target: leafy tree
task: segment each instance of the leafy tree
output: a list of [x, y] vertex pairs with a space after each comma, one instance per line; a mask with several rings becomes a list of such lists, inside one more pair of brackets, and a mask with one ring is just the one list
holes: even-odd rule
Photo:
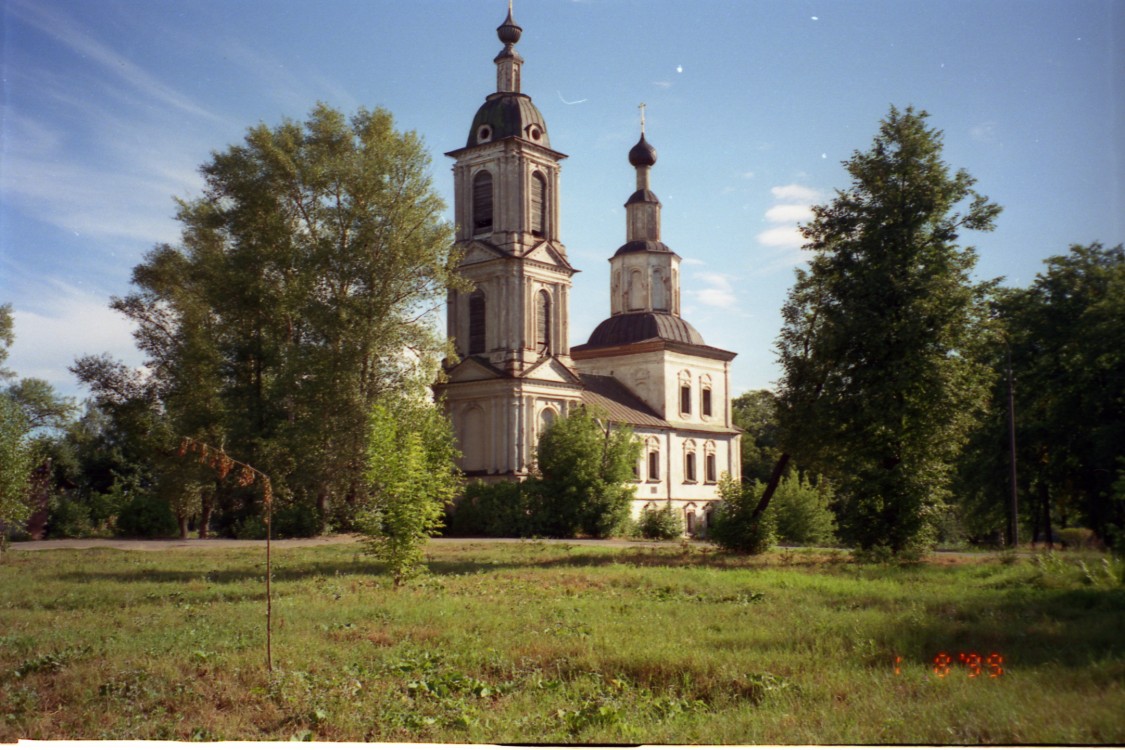
[[745, 393], [732, 400], [732, 417], [734, 424], [744, 430], [741, 442], [741, 475], [744, 480], [766, 481], [781, 452], [778, 446], [779, 436], [779, 422], [777, 414], [777, 398], [771, 391], [763, 389]]
[[740, 482], [724, 474], [719, 483], [719, 492], [722, 502], [719, 506], [709, 532], [709, 538], [722, 549], [731, 552], [754, 555], [766, 552], [773, 546], [776, 538], [776, 511], [771, 507], [760, 510], [758, 499], [764, 488], [760, 482]]
[[[989, 354], [994, 367], [1003, 373], [1010, 355], [1015, 385], [1015, 403], [1022, 523], [1031, 530], [1033, 542], [1053, 538], [1053, 529], [1069, 526], [1089, 527], [1105, 540], [1125, 528], [1125, 496], [1115, 485], [1125, 465], [1125, 320], [1125, 248], [1095, 244], [1072, 246], [1067, 254], [1046, 259], [1046, 268], [1027, 289], [1009, 289], [997, 297], [995, 311], [1001, 330]], [[965, 490], [964, 516], [978, 536], [991, 536], [1006, 524], [1008, 503], [1008, 398], [1006, 377], [993, 390], [990, 417], [975, 435], [961, 467], [961, 483]]]
[[614, 426], [584, 408], [579, 408], [553, 423], [540, 436], [537, 451], [538, 476], [534, 486], [534, 524], [539, 533], [554, 537], [571, 537], [581, 533], [606, 538], [628, 521], [634, 492], [633, 469], [639, 459], [641, 447], [627, 426]]
[[426, 540], [440, 530], [445, 510], [461, 487], [451, 426], [445, 416], [432, 404], [408, 397], [380, 402], [371, 409], [366, 478], [372, 490], [369, 505], [357, 516], [357, 527], [366, 538], [369, 553], [389, 566], [396, 587], [418, 573], [421, 567]]
[[34, 456], [28, 440], [26, 418], [19, 406], [7, 395], [0, 393], [0, 552], [5, 551], [10, 530], [18, 527], [29, 517], [31, 510], [28, 501], [28, 491], [31, 473], [34, 466]]
[[868, 152], [856, 153], [845, 165], [853, 183], [829, 204], [814, 208], [814, 221], [802, 230], [813, 256], [807, 271], [800, 270], [783, 312], [785, 322], [778, 343], [783, 374], [780, 392], [783, 444], [802, 465], [833, 477], [842, 500], [842, 532], [862, 548], [885, 546], [897, 553], [926, 544], [938, 511], [948, 496], [953, 463], [987, 398], [992, 371], [975, 359], [986, 317], [985, 300], [989, 287], [970, 280], [977, 255], [956, 243], [960, 230], [991, 230], [1000, 208], [972, 189], [975, 180], [962, 169], [953, 174], [941, 158], [942, 134], [926, 125], [927, 113], [892, 108]]
[[[798, 544], [829, 544], [835, 541], [836, 520], [831, 506], [835, 495], [829, 482], [821, 478], [814, 482], [796, 472], [790, 472], [780, 483], [773, 501], [772, 510], [775, 515], [777, 536], [780, 541]], [[759, 482], [756, 494], [760, 494], [761, 486]]]
[[14, 377], [14, 372], [5, 368], [4, 363], [9, 355], [9, 350], [14, 341], [14, 323], [12, 315], [12, 307], [10, 303], [0, 304], [0, 381], [4, 381]]
[[[445, 347], [431, 322], [430, 311], [458, 281], [448, 227], [440, 218], [444, 207], [430, 184], [427, 154], [416, 134], [396, 132], [389, 112], [361, 110], [351, 117], [319, 104], [304, 122], [250, 128], [244, 142], [218, 153], [200, 169], [207, 183], [202, 197], [178, 203], [183, 236], [178, 246], [157, 245], [133, 271], [134, 293], [111, 304], [135, 322], [137, 344], [147, 355], [152, 390], [169, 423], [168, 433], [226, 447], [273, 477], [279, 503], [304, 506], [343, 525], [364, 500], [369, 413], [374, 403], [423, 371], [430, 375]], [[76, 368], [86, 383], [113, 372], [86, 359]], [[236, 496], [225, 490], [219, 501], [229, 526]]]

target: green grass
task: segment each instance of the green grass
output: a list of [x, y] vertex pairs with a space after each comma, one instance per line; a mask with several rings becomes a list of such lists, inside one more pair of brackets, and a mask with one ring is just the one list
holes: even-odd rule
[[[263, 558], [260, 549], [12, 552], [0, 566], [0, 739], [290, 739], [394, 741], [601, 743], [973, 743], [1120, 744], [1125, 741], [1125, 595], [1118, 568], [1103, 569], [1098, 557], [1045, 557], [1012, 561], [984, 555], [906, 566], [859, 565], [842, 553], [785, 551], [750, 560], [679, 547], [610, 549], [528, 542], [519, 544], [446, 544], [430, 546], [430, 576], [396, 591], [381, 570], [351, 545], [275, 550], [274, 673], [265, 671]], [[935, 676], [932, 660], [938, 652], [1002, 653], [1005, 673], [996, 679], [954, 663], [946, 677]]]

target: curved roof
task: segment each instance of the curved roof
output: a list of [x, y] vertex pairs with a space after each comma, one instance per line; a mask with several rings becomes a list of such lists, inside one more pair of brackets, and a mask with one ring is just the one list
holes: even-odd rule
[[658, 240], [632, 240], [619, 247], [615, 253], [614, 257], [625, 254], [638, 252], [661, 253], [676, 254], [666, 244]]
[[[478, 110], [474, 118], [468, 138], [467, 148], [490, 142], [512, 137], [518, 137], [550, 149], [550, 144], [544, 118], [528, 96], [520, 93], [503, 92], [490, 95]], [[486, 138], [481, 139], [481, 125], [488, 125], [490, 132]], [[533, 125], [537, 125], [538, 139], [534, 137]]]
[[703, 338], [689, 323], [678, 316], [660, 312], [635, 312], [612, 316], [598, 325], [589, 338], [586, 346], [599, 347], [624, 345], [654, 339], [697, 345], [705, 345]]

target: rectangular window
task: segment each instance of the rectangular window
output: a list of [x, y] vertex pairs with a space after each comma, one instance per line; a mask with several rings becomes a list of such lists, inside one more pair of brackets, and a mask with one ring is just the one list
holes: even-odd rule
[[713, 482], [717, 481], [716, 458], [714, 454], [708, 454], [705, 459], [705, 480], [708, 482]]
[[704, 387], [701, 392], [701, 410], [702, 416], [707, 417], [712, 416], [712, 393], [710, 388]]
[[681, 385], [680, 392], [680, 412], [683, 414], [691, 414], [691, 389], [690, 385]]
[[685, 455], [685, 464], [684, 466], [685, 480], [689, 482], [696, 482], [696, 456], [694, 452], [687, 452]]
[[659, 465], [660, 461], [660, 455], [658, 451], [651, 451], [648, 455], [648, 481], [659, 481], [660, 477]]

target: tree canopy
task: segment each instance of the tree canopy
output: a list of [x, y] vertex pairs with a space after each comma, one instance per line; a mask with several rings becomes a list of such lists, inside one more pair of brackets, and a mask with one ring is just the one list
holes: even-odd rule
[[802, 230], [813, 256], [807, 270], [800, 270], [783, 311], [784, 326], [777, 342], [783, 371], [779, 396], [784, 446], [803, 467], [832, 476], [843, 506], [842, 532], [861, 547], [885, 546], [898, 552], [925, 541], [936, 512], [947, 497], [953, 463], [987, 397], [991, 370], [975, 357], [987, 315], [985, 301], [989, 287], [970, 278], [977, 254], [956, 244], [961, 230], [990, 231], [1000, 208], [972, 189], [975, 180], [963, 169], [953, 173], [942, 159], [942, 134], [928, 126], [926, 112], [891, 108], [869, 150], [856, 153], [844, 164], [853, 182], [828, 204], [815, 207], [813, 221]]
[[[389, 112], [361, 110], [351, 117], [319, 104], [304, 121], [252, 127], [243, 142], [216, 153], [201, 169], [206, 186], [201, 197], [179, 201], [180, 244], [156, 246], [133, 271], [134, 292], [111, 303], [136, 324], [135, 337], [152, 375], [140, 390], [151, 390], [153, 406], [168, 420], [168, 436], [184, 436], [227, 448], [274, 477], [279, 505], [312, 508], [321, 522], [330, 517], [345, 526], [364, 491], [368, 414], [381, 395], [402, 390], [406, 382], [429, 377], [445, 348], [429, 315], [450, 286], [458, 286], [449, 228], [441, 217], [444, 206], [430, 184], [428, 155], [416, 134], [396, 132]], [[84, 358], [74, 369], [112, 407], [116, 388], [128, 382], [111, 360]]]

